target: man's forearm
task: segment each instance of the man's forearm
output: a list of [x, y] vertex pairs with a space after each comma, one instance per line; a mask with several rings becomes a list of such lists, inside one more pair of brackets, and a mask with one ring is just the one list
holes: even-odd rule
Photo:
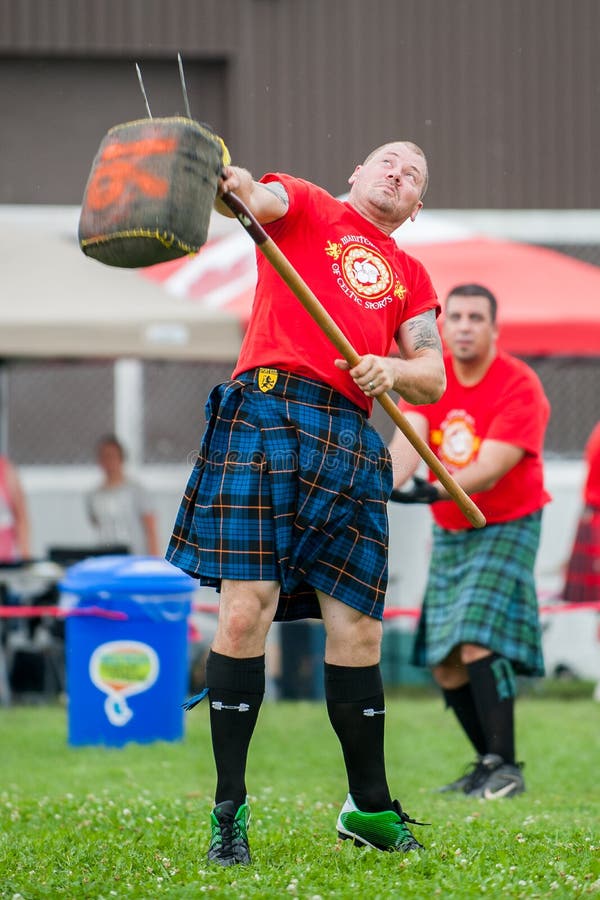
[[[400, 429], [396, 428], [389, 446], [389, 451], [392, 459], [394, 482], [394, 487], [398, 488], [414, 475], [420, 465], [421, 457], [417, 451]], [[428, 422], [422, 415], [413, 413], [405, 413], [405, 418], [422, 440], [427, 442]]]
[[446, 378], [442, 357], [435, 351], [431, 351], [425, 355], [408, 360], [398, 359], [393, 360], [394, 372], [394, 379], [393, 388], [408, 402], [416, 405], [433, 403], [440, 399], [446, 387]]
[[393, 483], [395, 488], [399, 488], [403, 485], [414, 475], [418, 468], [420, 461], [420, 457], [406, 438], [402, 435], [406, 445], [401, 447], [399, 441], [389, 446], [389, 451], [392, 459], [393, 473]]
[[238, 197], [260, 224], [266, 224], [277, 220], [284, 216], [288, 208], [288, 199], [284, 187], [279, 184], [280, 191], [273, 188], [278, 184], [266, 185], [255, 181], [249, 171], [235, 166], [226, 166], [223, 171], [223, 176], [219, 183], [219, 191], [214, 204], [215, 210], [224, 215], [230, 217], [235, 215], [223, 201], [221, 195], [231, 191]]
[[[519, 463], [526, 453], [520, 446], [485, 439], [482, 444], [479, 453], [478, 458], [454, 474], [454, 478], [468, 495], [488, 491], [495, 487], [501, 479]], [[447, 493], [441, 485], [437, 485], [443, 499], [447, 499]]]
[[[497, 483], [501, 476], [499, 473], [486, 467], [475, 461], [467, 466], [462, 470], [453, 473], [453, 478], [468, 495], [488, 491], [492, 489]], [[440, 482], [436, 481], [435, 483], [440, 495], [440, 499], [451, 499], [449, 494]]]

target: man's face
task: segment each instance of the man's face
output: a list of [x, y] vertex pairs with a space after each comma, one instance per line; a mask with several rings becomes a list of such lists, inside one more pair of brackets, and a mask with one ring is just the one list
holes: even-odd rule
[[422, 206], [420, 198], [426, 179], [426, 164], [424, 158], [405, 144], [398, 142], [389, 144], [378, 150], [365, 164], [357, 166], [349, 180], [351, 186], [350, 201], [357, 210], [369, 218], [388, 222], [395, 228], [409, 217], [413, 221]]
[[446, 303], [442, 332], [445, 344], [454, 358], [463, 362], [471, 362], [486, 358], [493, 348], [497, 335], [497, 328], [491, 317], [491, 308], [489, 298], [482, 296], [473, 296], [469, 297], [450, 295]]
[[98, 450], [97, 456], [98, 464], [108, 477], [120, 474], [123, 466], [123, 460], [119, 448], [111, 443], [101, 444]]

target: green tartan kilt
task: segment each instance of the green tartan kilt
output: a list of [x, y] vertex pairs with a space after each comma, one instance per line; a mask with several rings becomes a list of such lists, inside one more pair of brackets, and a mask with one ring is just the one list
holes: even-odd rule
[[453, 532], [434, 525], [432, 554], [427, 585], [413, 649], [413, 665], [432, 667], [442, 662], [458, 644], [471, 643], [486, 647], [511, 661], [516, 673], [532, 676], [544, 676], [538, 606], [533, 573], [541, 526], [541, 511], [508, 522], [490, 525], [484, 528]]

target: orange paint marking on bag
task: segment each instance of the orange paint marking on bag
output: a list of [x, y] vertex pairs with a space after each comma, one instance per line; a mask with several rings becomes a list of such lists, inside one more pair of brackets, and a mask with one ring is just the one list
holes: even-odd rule
[[125, 192], [134, 193], [137, 189], [142, 195], [152, 198], [164, 198], [170, 188], [167, 180], [141, 167], [144, 160], [152, 156], [172, 154], [177, 146], [177, 138], [148, 138], [124, 144], [120, 143], [110, 144], [104, 148], [93, 176], [88, 186], [87, 201], [91, 209], [98, 210], [103, 209], [122, 199]]

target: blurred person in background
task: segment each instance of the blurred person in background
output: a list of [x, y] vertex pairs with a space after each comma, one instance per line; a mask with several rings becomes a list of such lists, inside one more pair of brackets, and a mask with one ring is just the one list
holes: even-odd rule
[[89, 518], [96, 531], [99, 544], [107, 547], [126, 546], [129, 552], [136, 555], [152, 555], [157, 557], [160, 553], [156, 516], [149, 496], [142, 485], [127, 474], [125, 466], [126, 455], [123, 445], [115, 435], [107, 435], [98, 442], [96, 450], [97, 462], [103, 473], [103, 481], [87, 496], [87, 510]]
[[[16, 467], [6, 456], [0, 455], [0, 567], [5, 566], [12, 567], [13, 564], [28, 560], [31, 556], [30, 547], [30, 524], [25, 494]], [[0, 705], [9, 705], [11, 693], [8, 668], [4, 651], [5, 634], [0, 626]], [[8, 588], [2, 579], [0, 583], [0, 604], [4, 604], [8, 597]]]
[[30, 523], [25, 495], [16, 468], [6, 456], [0, 456], [0, 563], [11, 563], [30, 558]]
[[[400, 401], [407, 418], [485, 515], [487, 524], [482, 530], [473, 528], [431, 472], [429, 482], [416, 477], [410, 490], [392, 492], [392, 501], [433, 504], [433, 542], [428, 581], [414, 646], [413, 664], [428, 667], [477, 755], [469, 772], [441, 789], [489, 799], [517, 796], [525, 790], [521, 764], [516, 762], [514, 720], [515, 674], [540, 676], [544, 674], [534, 567], [539, 542], [542, 507], [551, 499], [544, 488], [542, 450], [550, 408], [538, 377], [525, 363], [497, 349], [496, 299], [488, 289], [475, 283], [454, 287], [446, 301], [442, 335], [445, 344], [446, 392], [435, 404], [415, 407]], [[398, 428], [390, 445], [397, 488], [418, 469], [419, 457]]]
[[564, 600], [568, 602], [600, 602], [600, 420], [594, 428], [585, 446], [584, 458], [587, 471], [583, 492], [584, 507], [581, 513], [565, 577]]

